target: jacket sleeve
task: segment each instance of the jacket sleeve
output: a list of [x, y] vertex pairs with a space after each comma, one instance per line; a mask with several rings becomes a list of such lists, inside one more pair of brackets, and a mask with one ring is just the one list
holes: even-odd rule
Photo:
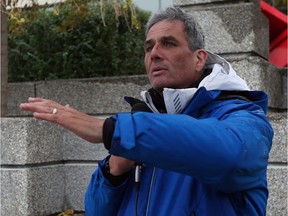
[[116, 116], [116, 123], [111, 148], [108, 153], [125, 157], [129, 159], [161, 168], [193, 176], [203, 182], [212, 185], [221, 191], [230, 192], [248, 189], [256, 186], [263, 182], [263, 178], [266, 177], [266, 172], [269, 152], [271, 147], [273, 135], [273, 131], [261, 108], [251, 103], [242, 102], [232, 103], [230, 101], [221, 105], [213, 105], [211, 109], [206, 110], [201, 119], [196, 119], [188, 115], [172, 114], [137, 113], [133, 114], [127, 113], [121, 113]]
[[128, 179], [118, 186], [113, 186], [104, 176], [102, 172], [102, 168], [106, 161], [107, 158], [98, 163], [98, 168], [93, 174], [85, 194], [85, 216], [113, 216], [117, 215], [118, 210], [120, 206], [122, 197], [127, 185]]

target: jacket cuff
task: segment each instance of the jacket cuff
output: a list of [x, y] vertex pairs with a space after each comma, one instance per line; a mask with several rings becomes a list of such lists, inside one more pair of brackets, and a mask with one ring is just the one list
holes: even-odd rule
[[111, 146], [112, 139], [114, 131], [115, 125], [115, 120], [111, 118], [107, 118], [104, 122], [103, 129], [103, 141], [104, 145], [107, 150], [110, 150]]
[[112, 175], [109, 170], [109, 168], [107, 170], [107, 164], [108, 166], [109, 167], [109, 160], [111, 156], [109, 155], [105, 160], [105, 165], [103, 166], [101, 166], [101, 170], [104, 177], [106, 179], [114, 186], [115, 186], [115, 187], [120, 185], [127, 179], [131, 172], [129, 171], [121, 175], [117, 176]]

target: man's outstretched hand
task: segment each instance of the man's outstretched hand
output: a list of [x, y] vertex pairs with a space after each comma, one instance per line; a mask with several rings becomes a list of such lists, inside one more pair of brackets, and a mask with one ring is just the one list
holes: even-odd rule
[[35, 119], [49, 121], [60, 125], [69, 130], [78, 136], [92, 143], [102, 143], [102, 133], [104, 120], [93, 117], [81, 112], [66, 105], [64, 106], [51, 100], [40, 98], [29, 98], [27, 103], [20, 104], [20, 109], [22, 110], [29, 111], [33, 112], [33, 116]]

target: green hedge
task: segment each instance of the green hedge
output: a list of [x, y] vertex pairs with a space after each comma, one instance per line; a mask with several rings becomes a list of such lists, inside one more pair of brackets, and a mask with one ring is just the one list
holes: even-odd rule
[[[116, 11], [111, 7], [105, 7], [105, 11], [100, 12], [100, 6], [96, 4], [85, 5], [81, 8], [70, 3], [66, 3], [53, 8], [42, 8], [38, 7], [36, 12], [30, 13], [35, 9], [31, 9], [26, 11], [22, 10], [21, 13], [25, 13], [24, 20], [33, 17], [32, 21], [26, 23], [15, 27], [15, 22], [13, 28], [13, 20], [10, 21], [8, 40], [8, 53], [9, 59], [8, 76], [9, 82], [14, 82], [44, 80], [78, 78], [84, 78], [102, 76], [116, 76], [138, 74], [145, 74], [143, 43], [144, 39], [144, 26], [150, 14], [150, 13], [136, 8], [136, 11], [139, 29], [131, 28], [131, 12], [127, 19], [122, 15], [116, 19]], [[105, 25], [104, 27], [102, 14], [105, 16]]]

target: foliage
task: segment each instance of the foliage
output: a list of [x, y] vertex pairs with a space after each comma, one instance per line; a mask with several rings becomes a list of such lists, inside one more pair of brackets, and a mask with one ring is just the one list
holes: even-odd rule
[[74, 215], [74, 210], [72, 209], [69, 209], [65, 210], [65, 211], [58, 214], [57, 216], [69, 216]]
[[285, 14], [287, 14], [287, 0], [265, 0], [265, 3], [266, 1], [269, 5], [270, 4], [276, 8], [281, 11]]
[[143, 74], [145, 70], [143, 62], [144, 54], [143, 50], [144, 30], [144, 26], [150, 14], [137, 8], [134, 10], [131, 0], [123, 2], [123, 1], [102, 0], [93, 2], [86, 0], [68, 0], [63, 3], [55, 5], [52, 7], [43, 7], [32, 5], [32, 7], [19, 9], [19, 7], [10, 12], [8, 42], [8, 51], [9, 59], [8, 76], [9, 82], [75, 78], [85, 78], [99, 76], [111, 76], [120, 75]]

